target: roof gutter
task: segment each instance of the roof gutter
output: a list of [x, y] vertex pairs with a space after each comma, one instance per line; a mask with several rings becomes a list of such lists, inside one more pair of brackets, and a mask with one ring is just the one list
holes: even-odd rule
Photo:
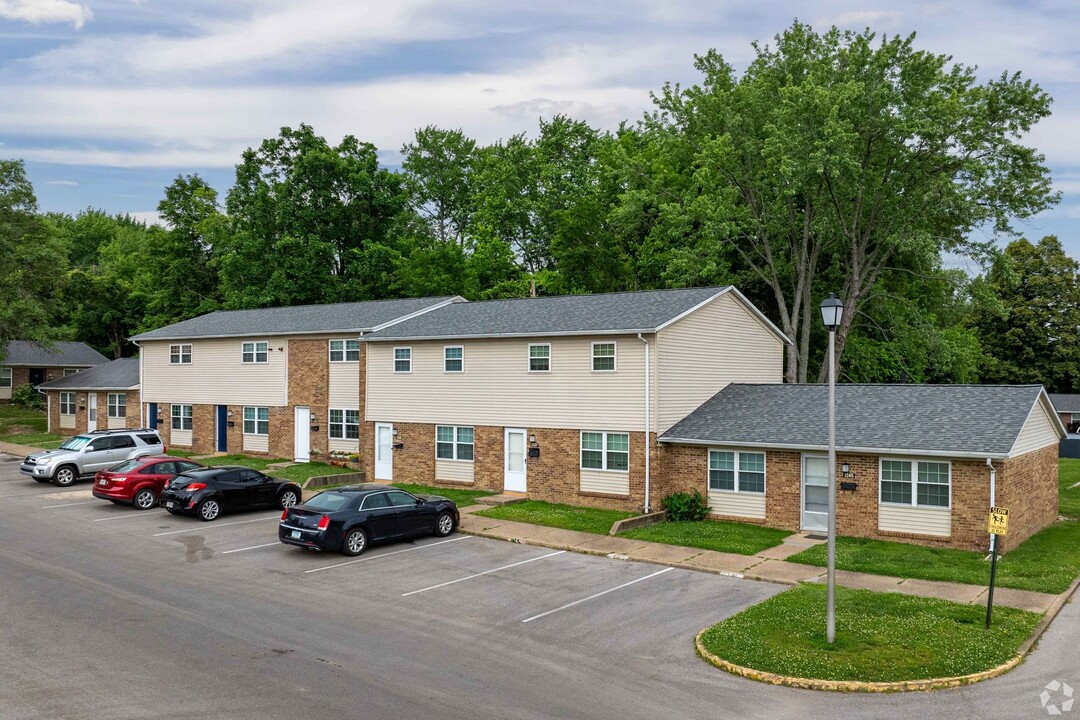
[[573, 336], [599, 336], [651, 334], [656, 332], [656, 328], [593, 330], [561, 331], [545, 331], [541, 330], [519, 333], [494, 333], [467, 335], [459, 334], [417, 336], [401, 336], [369, 337], [363, 339], [367, 342], [394, 342], [461, 339], [463, 340], [480, 339], [527, 338]]
[[[874, 454], [878, 455], [889, 454], [905, 456], [932, 457], [953, 457], [958, 458], [1006, 460], [1010, 456], [1006, 453], [990, 453], [970, 451], [940, 450], [922, 450], [894, 448], [851, 447], [837, 445], [836, 452]], [[729, 440], [707, 440], [664, 436], [657, 440], [662, 443], [695, 445], [717, 447], [746, 447], [785, 450], [812, 451], [828, 451], [828, 445], [766, 443]]]

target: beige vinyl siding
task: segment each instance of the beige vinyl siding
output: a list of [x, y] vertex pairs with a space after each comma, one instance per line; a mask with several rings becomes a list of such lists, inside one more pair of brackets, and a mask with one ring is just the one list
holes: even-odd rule
[[122, 429], [126, 427], [126, 417], [107, 417], [107, 429]]
[[934, 508], [910, 507], [880, 504], [878, 508], [878, 530], [886, 531], [941, 536], [951, 536], [951, 510], [944, 508]]
[[287, 404], [287, 368], [288, 338], [265, 338], [268, 343], [267, 364], [241, 364], [242, 342], [263, 341], [263, 338], [192, 339], [192, 363], [183, 365], [169, 365], [169, 345], [177, 341], [149, 341], [141, 345], [142, 365], [141, 390], [144, 402], [164, 402], [176, 404], [222, 404], [256, 406], [283, 406]]
[[619, 495], [629, 495], [629, 473], [626, 472], [580, 469], [580, 491], [585, 492], [601, 493]]
[[192, 430], [171, 430], [170, 437], [170, 444], [172, 445], [190, 447], [192, 443]]
[[[577, 336], [466, 340], [462, 342], [466, 359], [464, 373], [443, 373], [443, 341], [371, 342], [367, 347], [366, 419], [438, 424], [560, 428], [573, 429], [599, 427], [609, 431], [641, 430], [644, 425], [644, 344], [634, 336]], [[617, 342], [617, 372], [591, 372], [591, 343], [600, 340]], [[528, 344], [551, 343], [551, 373], [528, 373]], [[412, 373], [393, 373], [393, 347], [412, 347]]]
[[76, 424], [75, 415], [59, 415], [59, 424], [60, 428], [67, 429], [74, 429]]
[[243, 434], [243, 451], [268, 452], [268, 435]]
[[12, 387], [0, 387], [0, 400], [7, 400], [11, 399], [12, 393]]
[[781, 383], [783, 379], [783, 345], [781, 340], [746, 308], [734, 294], [723, 295], [657, 333], [655, 358], [657, 366], [657, 392], [656, 431], [661, 434], [730, 383]]
[[1057, 445], [1060, 439], [1059, 433], [1051, 415], [1046, 409], [1041, 401], [1036, 401], [1029, 414], [1018, 436], [1010, 453], [1010, 457], [1017, 456], [1052, 445]]
[[359, 363], [355, 362], [347, 363], [329, 363], [329, 374], [328, 405], [332, 408], [359, 408], [360, 387], [359, 376]]
[[338, 451], [355, 453], [359, 451], [359, 439], [328, 438], [328, 447], [329, 451]]
[[764, 519], [766, 515], [765, 493], [729, 492], [710, 490], [708, 494], [708, 500], [714, 514], [760, 519]]
[[474, 463], [466, 461], [439, 459], [435, 460], [435, 479], [446, 481], [465, 482], [472, 483], [474, 480]]

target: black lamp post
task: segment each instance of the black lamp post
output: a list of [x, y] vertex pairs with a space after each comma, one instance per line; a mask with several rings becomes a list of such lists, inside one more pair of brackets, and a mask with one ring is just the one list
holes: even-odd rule
[[836, 528], [836, 472], [835, 429], [835, 332], [841, 321], [843, 313], [843, 304], [833, 292], [820, 305], [823, 323], [829, 332], [828, 361], [829, 395], [828, 412], [829, 421], [828, 426], [829, 443], [828, 448], [828, 493], [827, 578], [827, 643], [832, 644], [835, 640], [835, 550]]

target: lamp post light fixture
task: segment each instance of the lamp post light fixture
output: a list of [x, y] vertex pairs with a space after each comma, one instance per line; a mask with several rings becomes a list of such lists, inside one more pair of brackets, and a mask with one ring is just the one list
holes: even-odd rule
[[843, 304], [833, 292], [820, 305], [823, 323], [829, 332], [828, 359], [829, 396], [828, 405], [828, 523], [827, 546], [827, 608], [826, 627], [827, 643], [832, 644], [835, 640], [835, 551], [836, 529], [836, 462], [835, 439], [835, 332], [841, 321], [843, 313]]

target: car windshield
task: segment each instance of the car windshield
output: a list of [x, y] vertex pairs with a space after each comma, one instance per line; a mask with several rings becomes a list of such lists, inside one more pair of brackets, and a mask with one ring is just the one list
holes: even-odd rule
[[145, 459], [130, 459], [108, 468], [108, 472], [128, 472], [136, 469], [145, 462]]
[[70, 438], [58, 447], [58, 449], [65, 450], [80, 450], [90, 442], [91, 438], [84, 436], [75, 436]]
[[334, 511], [339, 509], [348, 502], [349, 496], [338, 493], [323, 492], [306, 501], [303, 505], [305, 508], [315, 510]]

